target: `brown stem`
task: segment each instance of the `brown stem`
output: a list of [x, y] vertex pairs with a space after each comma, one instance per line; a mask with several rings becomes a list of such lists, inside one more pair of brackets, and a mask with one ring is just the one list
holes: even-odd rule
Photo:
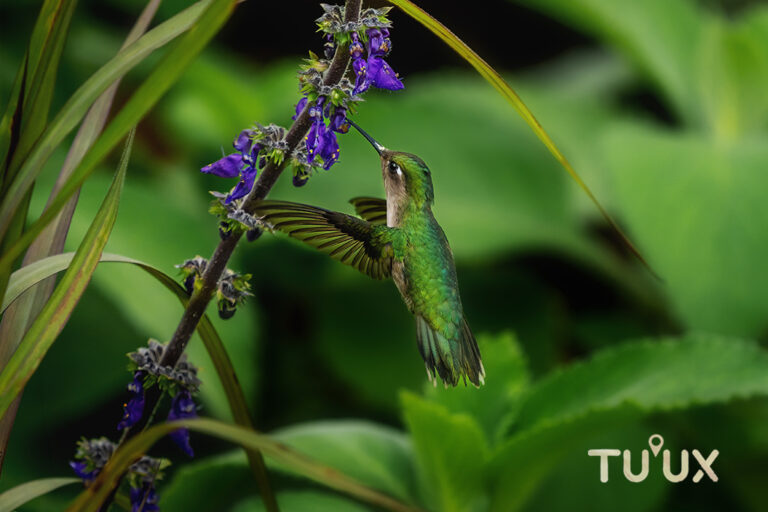
[[[201, 278], [202, 285], [192, 296], [174, 333], [165, 350], [161, 364], [175, 367], [187, 344], [212, 298], [229, 260], [242, 236], [241, 232], [233, 232], [217, 246]], [[287, 157], [281, 164], [267, 163], [249, 195], [245, 198], [242, 209], [251, 214], [256, 201], [264, 199], [276, 182], [289, 159]], [[339, 45], [324, 78], [324, 84], [330, 86], [338, 84], [343, 77], [349, 64], [349, 55], [347, 45]], [[310, 128], [311, 118], [306, 107], [291, 126], [285, 137], [288, 147], [285, 155], [290, 155], [300, 144]], [[257, 480], [262, 498], [269, 512], [278, 512], [278, 506], [269, 484], [263, 459], [259, 453], [253, 471], [260, 476]], [[345, 10], [345, 22], [353, 22], [359, 19], [362, 0], [347, 0]], [[148, 391], [144, 410], [151, 410], [159, 399], [160, 393]], [[131, 437], [142, 430], [147, 422], [141, 422], [131, 428], [127, 438]], [[109, 499], [104, 503], [109, 504]]]

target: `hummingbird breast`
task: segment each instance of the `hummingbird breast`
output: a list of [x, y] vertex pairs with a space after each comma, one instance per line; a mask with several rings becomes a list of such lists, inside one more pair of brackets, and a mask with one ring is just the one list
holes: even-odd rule
[[400, 227], [403, 231], [404, 237], [403, 258], [393, 261], [392, 276], [401, 294], [406, 305], [413, 314], [423, 316], [433, 328], [452, 338], [461, 327], [463, 320], [463, 312], [458, 287], [453, 256], [444, 233], [431, 212], [427, 211], [415, 219], [405, 217]]

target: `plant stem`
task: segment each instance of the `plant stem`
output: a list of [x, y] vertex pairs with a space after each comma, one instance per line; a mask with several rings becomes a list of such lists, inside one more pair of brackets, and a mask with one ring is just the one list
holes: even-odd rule
[[[171, 366], [175, 366], [185, 349], [207, 307], [214, 295], [218, 282], [226, 268], [227, 264], [243, 234], [242, 232], [232, 232], [228, 237], [221, 241], [215, 250], [201, 278], [202, 284], [192, 296], [174, 333], [165, 350], [161, 364]], [[281, 164], [274, 164], [271, 160], [266, 164], [249, 195], [245, 198], [242, 209], [251, 215], [255, 202], [265, 198], [279, 177], [289, 159], [285, 158]], [[284, 137], [288, 146], [287, 157], [298, 147], [306, 135], [311, 125], [311, 119], [306, 107], [299, 115]], [[268, 480], [266, 468], [260, 452], [253, 468], [262, 498], [269, 512], [278, 512], [278, 506]], [[349, 63], [349, 55], [347, 45], [339, 45], [324, 78], [324, 85], [336, 85], [343, 78]], [[363, 0], [347, 0], [345, 8], [345, 22], [358, 21]], [[145, 407], [153, 409], [161, 395], [156, 390], [147, 393]], [[143, 429], [146, 421], [131, 428], [127, 438], [132, 437]]]

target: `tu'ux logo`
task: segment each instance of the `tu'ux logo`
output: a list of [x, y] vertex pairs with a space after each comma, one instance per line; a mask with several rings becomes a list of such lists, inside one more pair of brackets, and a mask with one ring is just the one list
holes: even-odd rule
[[[609, 479], [609, 458], [623, 456], [623, 473], [626, 479], [632, 482], [643, 482], [650, 472], [650, 458], [648, 449], [641, 450], [640, 473], [632, 473], [632, 454], [629, 450], [609, 449], [590, 449], [587, 454], [591, 457], [600, 457], [600, 481], [606, 483]], [[680, 452], [679, 472], [673, 473], [671, 461], [672, 455], [669, 449], [664, 449], [662, 457], [662, 468], [664, 476], [668, 481], [675, 483], [683, 481], [688, 477], [690, 468], [689, 459], [689, 452], [685, 449]], [[698, 484], [706, 475], [712, 482], [718, 482], [718, 477], [712, 468], [713, 463], [719, 454], [719, 450], [714, 450], [705, 458], [699, 450], [695, 449], [691, 452], [699, 468], [693, 475], [692, 481]], [[657, 433], [649, 437], [649, 445], [654, 458], [658, 456], [664, 442], [663, 437]]]

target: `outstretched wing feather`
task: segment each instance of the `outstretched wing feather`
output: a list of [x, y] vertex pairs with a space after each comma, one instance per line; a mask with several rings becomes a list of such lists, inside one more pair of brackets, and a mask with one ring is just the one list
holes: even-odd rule
[[[313, 206], [290, 202], [269, 200], [257, 202], [253, 213], [258, 216], [273, 229], [281, 231], [327, 254], [334, 259], [355, 268], [375, 279], [385, 279], [391, 275], [392, 253], [387, 246], [386, 227], [381, 223], [374, 224], [366, 220], [363, 214], [363, 219]], [[381, 215], [379, 202], [384, 201], [372, 198], [364, 198], [368, 201], [377, 201], [366, 206], [373, 215]], [[384, 210], [384, 221], [386, 221], [386, 210]]]
[[357, 197], [350, 200], [357, 214], [362, 218], [373, 225], [386, 225], [387, 213], [386, 200], [378, 198], [368, 197]]

